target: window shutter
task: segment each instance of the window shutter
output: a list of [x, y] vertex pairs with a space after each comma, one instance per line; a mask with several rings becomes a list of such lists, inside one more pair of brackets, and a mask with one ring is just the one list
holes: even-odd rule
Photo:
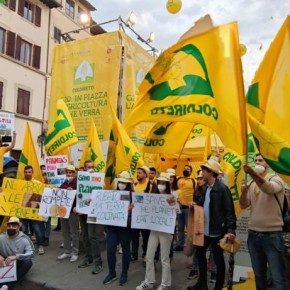
[[35, 6], [35, 25], [39, 27], [41, 26], [41, 8], [39, 6]]
[[10, 0], [9, 3], [9, 8], [14, 11], [16, 10], [16, 0]]
[[7, 39], [6, 54], [11, 57], [14, 57], [15, 49], [15, 33], [11, 32], [12, 31], [7, 31]]
[[21, 16], [25, 15], [24, 14], [24, 10], [25, 0], [19, 0], [18, 7], [18, 14]]
[[39, 46], [34, 45], [33, 50], [33, 61], [32, 66], [37, 69], [40, 69], [40, 63], [41, 51], [41, 47]]
[[21, 44], [21, 38], [18, 34], [17, 36], [16, 43], [16, 47], [15, 58], [18, 60], [20, 60]]

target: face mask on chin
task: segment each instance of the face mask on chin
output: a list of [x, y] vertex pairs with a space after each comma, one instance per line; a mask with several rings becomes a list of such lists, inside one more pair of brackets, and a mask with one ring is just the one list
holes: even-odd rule
[[7, 229], [7, 235], [10, 236], [14, 236], [16, 233], [16, 229]]
[[255, 170], [257, 174], [261, 175], [262, 174], [265, 172], [265, 168], [261, 165], [255, 165], [254, 170]]
[[73, 180], [73, 177], [69, 176], [71, 177], [66, 177], [67, 181], [70, 182]]
[[157, 187], [160, 193], [167, 191], [166, 190], [166, 185], [160, 184], [158, 184]]
[[186, 170], [183, 171], [183, 176], [185, 177], [189, 177], [190, 176], [190, 172]]
[[123, 183], [119, 183], [118, 186], [119, 190], [125, 190], [127, 186], [127, 185]]

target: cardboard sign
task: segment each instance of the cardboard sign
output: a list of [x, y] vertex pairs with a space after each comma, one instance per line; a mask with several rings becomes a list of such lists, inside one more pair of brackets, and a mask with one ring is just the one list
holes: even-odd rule
[[84, 171], [79, 171], [78, 173], [77, 186], [77, 197], [76, 210], [78, 213], [85, 214], [90, 214], [91, 210], [90, 209], [90, 205], [92, 197], [92, 191], [95, 190], [101, 190], [103, 189], [104, 179], [104, 173], [91, 173]]
[[35, 182], [8, 178], [4, 178], [2, 186], [2, 191], [0, 194], [0, 215], [9, 216], [15, 216], [19, 218], [29, 219], [36, 220], [42, 220], [43, 218], [39, 214], [39, 208], [42, 194], [45, 187], [53, 187], [49, 185], [39, 182]]
[[69, 217], [73, 204], [74, 199], [76, 194], [76, 190], [69, 190], [57, 188], [45, 188], [43, 193], [42, 196], [40, 205], [39, 214], [43, 215], [44, 216], [59, 217], [67, 219]]
[[59, 186], [64, 182], [66, 177], [65, 173], [65, 169], [68, 165], [68, 157], [65, 155], [60, 155], [58, 156], [46, 156], [45, 159], [45, 170], [47, 174], [48, 183], [54, 185]]
[[146, 229], [169, 233], [173, 234], [174, 233], [176, 218], [176, 202], [169, 203], [171, 199], [172, 195], [164, 194], [132, 193], [132, 197], [134, 206], [132, 212], [132, 223], [130, 227], [140, 229]]
[[4, 284], [8, 282], [16, 281], [17, 280], [16, 267], [16, 261], [12, 261], [10, 264], [3, 267], [0, 267], [0, 284]]
[[14, 130], [14, 114], [12, 113], [4, 112], [0, 112], [0, 135], [5, 136], [12, 136], [12, 134]]
[[130, 201], [129, 196], [129, 191], [99, 190], [94, 190], [92, 193], [91, 211], [88, 218], [88, 222], [106, 225], [110, 225], [123, 227], [127, 227], [128, 213], [128, 209]]

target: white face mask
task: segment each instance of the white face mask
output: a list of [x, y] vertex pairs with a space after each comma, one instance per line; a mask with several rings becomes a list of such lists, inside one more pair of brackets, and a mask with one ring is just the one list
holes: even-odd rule
[[121, 183], [119, 183], [118, 186], [119, 190], [125, 190], [127, 186], [127, 184]]
[[259, 173], [259, 175], [264, 173], [265, 169], [263, 166], [259, 165], [255, 165], [254, 170], [255, 170], [258, 175]]
[[166, 185], [160, 184], [158, 184], [157, 187], [160, 193], [161, 192], [165, 192], [166, 190]]
[[92, 173], [94, 173], [94, 169], [92, 168], [91, 168], [87, 170], [87, 172]]
[[65, 178], [68, 180], [66, 181], [70, 182], [74, 179], [72, 178], [74, 177], [70, 176]]

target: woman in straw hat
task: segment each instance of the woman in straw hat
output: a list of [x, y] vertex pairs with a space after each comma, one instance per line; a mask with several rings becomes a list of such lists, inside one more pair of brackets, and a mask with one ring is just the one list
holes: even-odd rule
[[[155, 280], [155, 275], [154, 256], [157, 248], [160, 243], [161, 256], [162, 272], [162, 280], [157, 290], [167, 290], [171, 285], [171, 273], [170, 260], [169, 256], [172, 239], [172, 234], [151, 230], [149, 238], [147, 250], [146, 255], [147, 260], [146, 263], [146, 270], [145, 279], [140, 285], [136, 287], [136, 290], [154, 289], [153, 288]], [[163, 172], [157, 179], [157, 193], [166, 194], [171, 194], [170, 179], [170, 174]], [[174, 206], [176, 203], [176, 199], [171, 195], [167, 200], [169, 204]]]
[[[131, 254], [130, 250], [131, 234], [131, 214], [132, 206], [130, 203], [129, 210], [128, 222], [127, 227], [111, 226], [107, 226], [107, 257], [109, 268], [109, 272], [103, 281], [103, 284], [107, 285], [117, 279], [116, 268], [116, 253], [118, 244], [120, 243], [122, 248], [122, 272], [119, 281], [119, 285], [122, 286], [126, 284], [128, 279], [128, 272], [130, 261]], [[123, 171], [116, 180], [117, 182], [117, 190], [126, 191], [130, 192], [129, 196], [131, 202], [131, 194], [133, 191], [133, 179], [128, 171]]]

